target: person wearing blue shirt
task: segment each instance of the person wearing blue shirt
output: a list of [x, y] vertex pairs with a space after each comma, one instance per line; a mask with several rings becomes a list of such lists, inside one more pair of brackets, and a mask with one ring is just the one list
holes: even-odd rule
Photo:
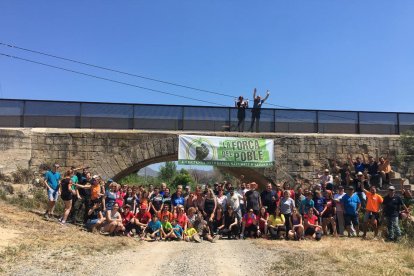
[[300, 212], [302, 216], [308, 213], [309, 209], [314, 209], [314, 201], [312, 199], [312, 193], [308, 191], [306, 194], [306, 195], [305, 199], [302, 200], [300, 208]]
[[48, 199], [48, 207], [44, 215], [47, 220], [51, 216], [53, 216], [53, 213], [56, 202], [58, 198], [59, 192], [59, 184], [57, 176], [56, 177], [55, 173], [57, 169], [55, 165], [54, 171], [53, 173], [47, 165], [42, 165], [41, 164], [40, 169], [42, 171], [43, 177], [44, 178], [43, 183], [47, 189]]
[[353, 225], [357, 233], [357, 236], [359, 236], [359, 227], [358, 212], [361, 207], [361, 202], [357, 194], [355, 193], [354, 192], [354, 188], [352, 186], [348, 186], [346, 190], [346, 194], [341, 198], [340, 202], [343, 206], [344, 211], [344, 215], [345, 225], [348, 233], [348, 237], [350, 237], [351, 233], [351, 224]]
[[157, 216], [153, 215], [152, 219], [148, 224], [145, 232], [149, 233], [150, 235], [150, 239], [153, 240], [159, 240], [160, 238], [160, 233], [162, 226], [161, 222], [159, 221]]
[[176, 219], [175, 218], [172, 222], [173, 230], [172, 228], [175, 238], [175, 239], [180, 240], [184, 239], [183, 238], [183, 233], [184, 231], [182, 227], [178, 224]]
[[180, 205], [184, 206], [185, 204], [185, 198], [183, 197], [182, 190], [183, 190], [182, 185], [179, 185], [178, 184], [176, 193], [173, 194], [171, 199], [171, 203], [173, 207]]

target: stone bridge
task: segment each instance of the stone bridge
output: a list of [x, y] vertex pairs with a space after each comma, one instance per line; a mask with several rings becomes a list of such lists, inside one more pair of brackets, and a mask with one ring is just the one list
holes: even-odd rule
[[244, 174], [248, 180], [254, 180], [263, 184], [269, 180], [276, 181], [292, 176], [298, 176], [309, 179], [314, 178], [317, 171], [329, 167], [329, 160], [346, 160], [348, 154], [374, 153], [375, 148], [379, 148], [382, 155], [389, 150], [391, 158], [397, 153], [400, 147], [399, 136], [326, 134], [241, 133], [217, 132], [188, 132], [166, 131], [66, 129], [23, 128], [19, 129], [0, 128], [0, 172], [8, 174], [20, 168], [30, 168], [37, 171], [39, 164], [58, 162], [64, 170], [73, 165], [76, 166], [85, 164], [89, 165], [94, 173], [117, 180], [146, 166], [154, 163], [177, 160], [178, 153], [178, 134], [190, 134], [216, 136], [229, 136], [262, 137], [269, 139], [274, 139], [276, 163], [274, 167], [260, 170], [241, 168], [225, 168], [230, 173], [237, 176]]

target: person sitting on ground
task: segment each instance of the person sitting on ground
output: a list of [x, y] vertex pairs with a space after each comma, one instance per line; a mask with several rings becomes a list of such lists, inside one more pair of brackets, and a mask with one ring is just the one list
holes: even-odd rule
[[358, 196], [354, 191], [353, 187], [349, 186], [346, 190], [346, 194], [342, 197], [340, 201], [343, 207], [344, 213], [345, 226], [347, 230], [348, 234], [348, 237], [350, 237], [352, 232], [351, 231], [351, 225], [353, 225], [356, 231], [358, 237], [359, 235], [359, 221], [358, 214], [360, 207], [361, 209], [361, 204], [360, 200]]
[[122, 218], [120, 213], [119, 212], [119, 207], [118, 203], [115, 203], [112, 208], [112, 210], [108, 210], [106, 213], [106, 218], [105, 223], [103, 227], [103, 231], [109, 233], [110, 235], [114, 235], [122, 231], [122, 232], [126, 230], [125, 229], [122, 223]]
[[402, 199], [405, 206], [407, 207], [408, 211], [407, 213], [405, 210], [401, 212], [401, 219], [405, 220], [403, 219], [411, 218], [413, 221], [414, 223], [414, 218], [411, 217], [411, 213], [412, 207], [414, 204], [414, 199], [410, 190], [404, 188], [404, 185], [405, 179], [401, 179], [400, 184], [402, 188], [401, 189]]
[[227, 235], [228, 239], [230, 239], [234, 238], [238, 239], [239, 231], [238, 221], [237, 216], [234, 210], [231, 206], [227, 206], [227, 211], [225, 212], [224, 219], [224, 226], [219, 233], [221, 234], [219, 235]]
[[286, 231], [285, 223], [285, 219], [284, 215], [280, 212], [280, 208], [278, 207], [273, 214], [271, 214], [268, 220], [268, 229], [270, 233], [271, 238], [274, 239], [280, 239], [282, 236]]
[[187, 229], [187, 225], [188, 219], [186, 214], [182, 205], [178, 205], [176, 209], [176, 213], [174, 213], [174, 219], [176, 219], [179, 225], [185, 230]]
[[136, 215], [135, 224], [137, 227], [135, 228], [137, 232], [137, 234], [141, 234], [141, 239], [144, 235], [144, 230], [147, 228], [148, 224], [151, 220], [152, 216], [150, 212], [148, 210], [148, 206], [144, 204], [141, 204], [140, 209], [140, 210]]
[[363, 188], [364, 193], [365, 192], [367, 200], [366, 206], [363, 223], [363, 234], [362, 238], [366, 238], [366, 236], [368, 225], [372, 226], [371, 227], [374, 231], [374, 239], [376, 239], [378, 235], [378, 225], [380, 216], [379, 215], [380, 209], [383, 202], [383, 200], [382, 196], [376, 193], [376, 188], [375, 186], [371, 186], [369, 192], [367, 189]]
[[157, 216], [155, 214], [151, 219], [151, 220], [148, 224], [147, 229], [146, 227], [145, 232], [149, 241], [160, 240], [161, 238], [162, 225]]
[[190, 222], [189, 221], [187, 230], [184, 231], [184, 239], [186, 242], [190, 242], [193, 241], [198, 243], [201, 242], [201, 239], [197, 231], [194, 227], [192, 223]]
[[290, 236], [294, 238], [295, 240], [299, 240], [303, 239], [304, 235], [304, 229], [303, 224], [302, 217], [298, 211], [297, 208], [294, 208], [293, 211], [292, 218], [291, 216], [292, 222], [292, 230], [288, 231], [290, 232]]
[[176, 219], [173, 219], [172, 224], [172, 232], [170, 232], [169, 237], [173, 239], [174, 240], [180, 241], [184, 239], [184, 231], [182, 227], [178, 224]]
[[219, 239], [219, 235], [217, 235], [213, 236], [211, 232], [207, 222], [206, 221], [202, 219], [202, 215], [199, 213], [197, 217], [196, 225], [195, 225], [198, 231], [200, 237], [204, 238], [203, 239], [211, 242], [214, 243]]
[[216, 235], [217, 234], [224, 228], [224, 216], [223, 209], [221, 205], [218, 205], [215, 213], [212, 225], [212, 233]]
[[328, 190], [327, 189], [326, 194], [327, 195], [323, 211], [321, 212], [322, 222], [322, 227], [324, 235], [327, 235], [327, 229], [329, 225], [332, 227], [332, 235], [336, 237], [337, 236], [336, 221], [335, 217], [336, 213], [336, 203], [333, 198], [332, 191]]
[[309, 209], [308, 214], [307, 214], [303, 217], [304, 223], [304, 233], [305, 237], [311, 238], [317, 240], [317, 241], [321, 240], [322, 235], [322, 231], [318, 223], [318, 217], [314, 215], [313, 210], [314, 209]]
[[269, 214], [264, 206], [262, 206], [257, 217], [259, 224], [258, 237], [261, 237], [262, 235], [266, 236], [268, 231], [267, 223], [269, 216]]
[[105, 219], [102, 212], [103, 210], [102, 206], [102, 202], [98, 200], [99, 201], [94, 202], [93, 206], [88, 211], [88, 218], [86, 223], [85, 226], [88, 231], [94, 232], [99, 231]]
[[121, 214], [122, 219], [122, 223], [125, 229], [124, 234], [129, 237], [131, 236], [131, 230], [135, 228], [135, 218], [134, 214], [131, 210], [131, 206], [128, 204], [126, 204], [123, 209], [123, 211]]
[[172, 238], [171, 233], [173, 232], [172, 229], [172, 224], [170, 223], [168, 215], [164, 215], [162, 218], [161, 226], [162, 224], [161, 233], [161, 239], [167, 239]]
[[253, 209], [249, 209], [247, 213], [243, 216], [242, 223], [242, 229], [241, 236], [242, 238], [247, 237], [257, 237], [257, 232], [259, 227], [257, 218], [255, 214], [254, 213]]

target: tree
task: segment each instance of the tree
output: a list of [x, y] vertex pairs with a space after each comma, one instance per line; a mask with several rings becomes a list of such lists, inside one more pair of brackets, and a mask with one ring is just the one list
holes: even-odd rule
[[176, 189], [178, 185], [182, 185], [184, 187], [188, 185], [191, 186], [193, 186], [194, 181], [188, 171], [184, 169], [181, 169], [179, 173], [179, 174], [176, 175], [173, 180], [170, 184], [170, 188], [174, 190], [176, 190]]
[[165, 165], [160, 167], [159, 178], [160, 179], [165, 182], [170, 183], [174, 178], [177, 174], [177, 166], [175, 162], [166, 162]]

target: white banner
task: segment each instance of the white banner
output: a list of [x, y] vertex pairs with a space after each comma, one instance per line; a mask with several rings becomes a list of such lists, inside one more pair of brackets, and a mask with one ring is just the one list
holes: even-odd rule
[[178, 163], [188, 165], [208, 165], [234, 167], [272, 167], [274, 164], [274, 141], [271, 139], [253, 138], [231, 137], [203, 136], [189, 135], [179, 135], [179, 146]]

